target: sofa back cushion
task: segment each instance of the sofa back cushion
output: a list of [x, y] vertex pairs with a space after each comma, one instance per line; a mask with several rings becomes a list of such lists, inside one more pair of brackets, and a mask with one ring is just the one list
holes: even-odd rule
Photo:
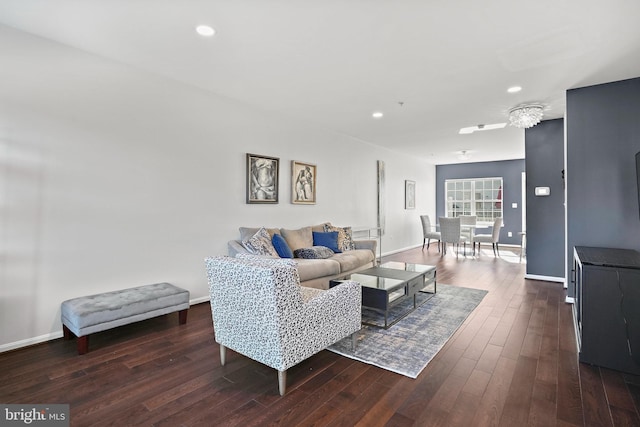
[[324, 229], [326, 225], [331, 225], [330, 222], [326, 222], [324, 223], [313, 225], [311, 227], [313, 232], [322, 232], [326, 231]]
[[280, 230], [281, 234], [285, 239], [290, 249], [295, 252], [296, 249], [312, 247], [313, 243], [312, 229], [310, 226], [294, 230], [284, 229]]

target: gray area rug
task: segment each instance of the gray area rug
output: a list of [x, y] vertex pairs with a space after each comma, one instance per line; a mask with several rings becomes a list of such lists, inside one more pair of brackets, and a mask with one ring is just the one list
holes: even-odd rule
[[[329, 350], [344, 356], [383, 368], [412, 378], [416, 378], [487, 294], [487, 291], [448, 285], [437, 283], [437, 293], [432, 297], [428, 294], [419, 294], [422, 299], [430, 298], [408, 316], [386, 330], [364, 325], [358, 335], [357, 345], [355, 353], [351, 350], [351, 337], [346, 338], [329, 347]], [[370, 310], [363, 309], [363, 318], [370, 320], [372, 316], [378, 316], [378, 324], [381, 317], [384, 325], [383, 316]], [[391, 318], [407, 308], [402, 303], [395, 307]]]

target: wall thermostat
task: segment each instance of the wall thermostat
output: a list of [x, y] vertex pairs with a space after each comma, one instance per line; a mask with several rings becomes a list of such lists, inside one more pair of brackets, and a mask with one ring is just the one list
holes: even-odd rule
[[538, 196], [549, 196], [550, 194], [550, 188], [548, 187], [535, 187], [535, 195]]

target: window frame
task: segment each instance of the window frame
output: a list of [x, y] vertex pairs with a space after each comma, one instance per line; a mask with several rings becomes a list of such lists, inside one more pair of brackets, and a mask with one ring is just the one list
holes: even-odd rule
[[[503, 177], [484, 177], [480, 178], [465, 178], [445, 179], [444, 183], [445, 217], [454, 217], [462, 215], [476, 215], [478, 226], [489, 226], [493, 225], [495, 218], [500, 217], [504, 218], [504, 181]], [[478, 183], [481, 183], [482, 188], [476, 188]], [[451, 191], [454, 197], [450, 199]], [[454, 188], [449, 188], [451, 183]], [[457, 210], [454, 206], [460, 206]], [[485, 185], [490, 182], [489, 186]]]

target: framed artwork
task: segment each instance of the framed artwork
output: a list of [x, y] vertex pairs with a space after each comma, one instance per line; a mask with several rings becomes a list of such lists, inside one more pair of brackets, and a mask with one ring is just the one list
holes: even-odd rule
[[415, 209], [415, 181], [407, 180], [405, 180], [405, 209]]
[[316, 176], [317, 170], [316, 165], [296, 161], [292, 161], [292, 203], [297, 204], [316, 204]]
[[247, 165], [246, 192], [246, 204], [277, 204], [279, 196], [279, 158], [265, 156], [246, 153]]

